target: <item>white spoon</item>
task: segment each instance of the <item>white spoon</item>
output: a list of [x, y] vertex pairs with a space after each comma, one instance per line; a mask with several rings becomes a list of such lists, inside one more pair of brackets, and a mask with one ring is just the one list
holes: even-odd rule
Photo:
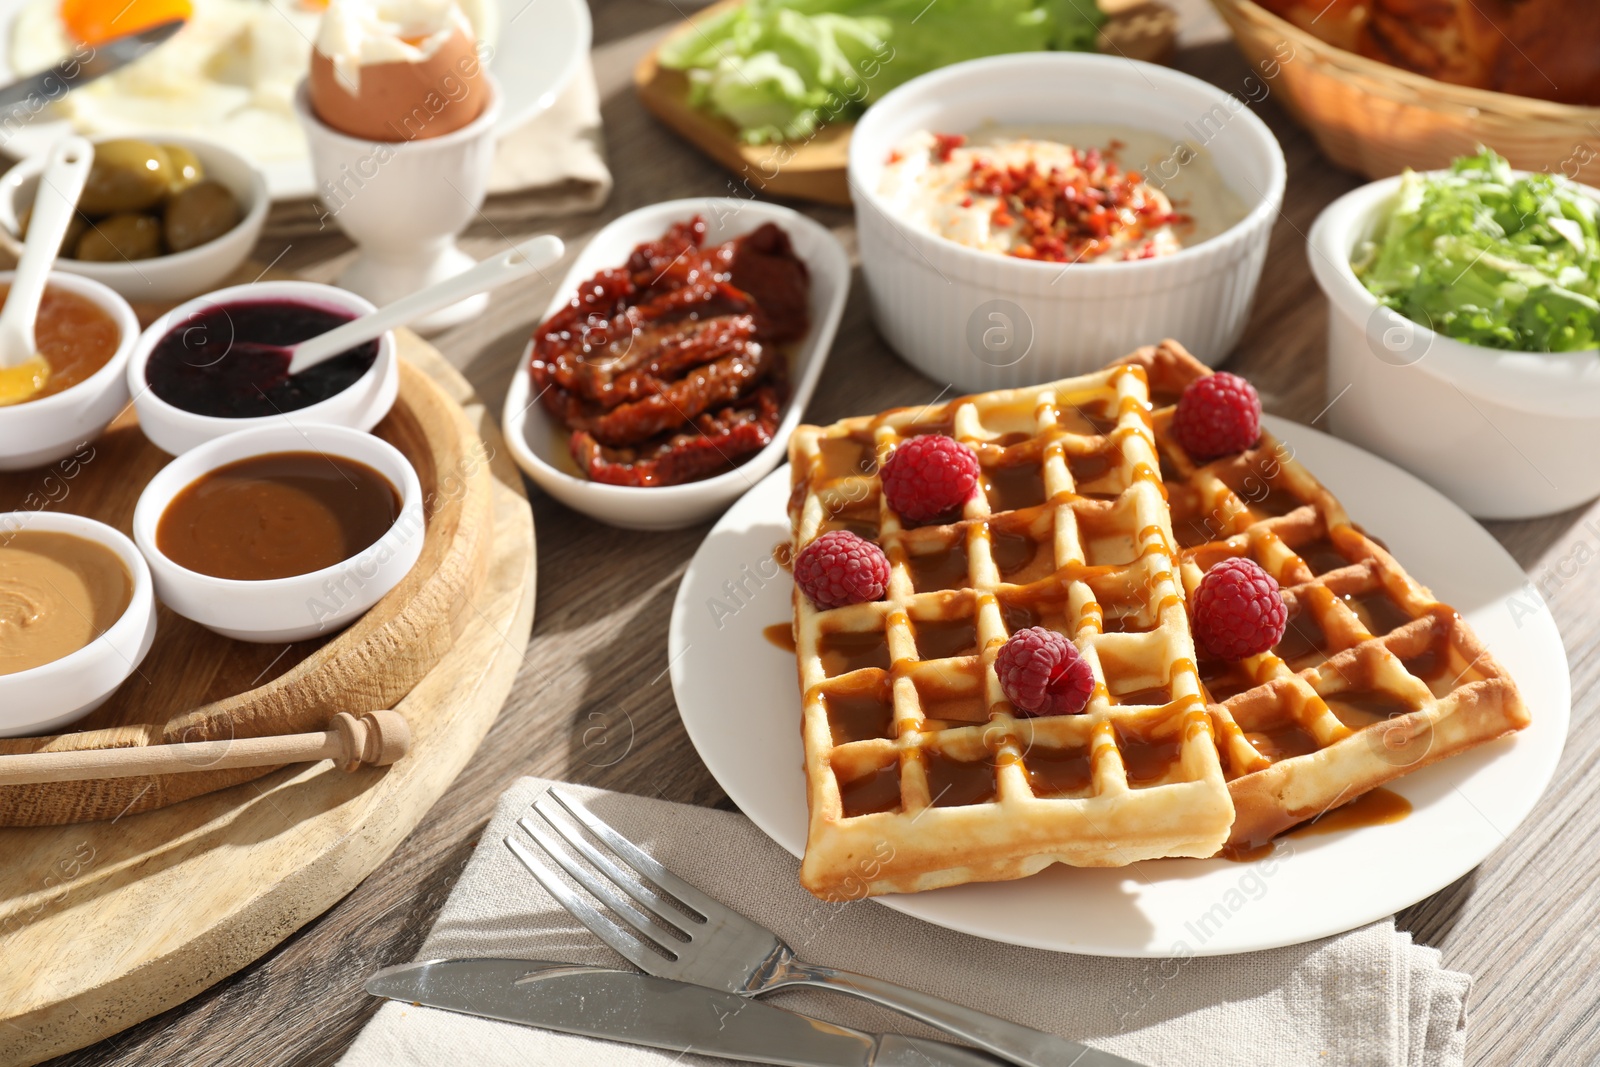
[[559, 261], [564, 252], [564, 242], [552, 235], [544, 235], [524, 242], [481, 262], [469, 269], [326, 332], [291, 346], [279, 346], [250, 342], [235, 342], [234, 347], [281, 353], [288, 357], [287, 376], [296, 375], [324, 361], [377, 338], [389, 330], [406, 324], [459, 301], [516, 280]]
[[93, 161], [94, 147], [85, 138], [72, 136], [56, 144], [38, 183], [23, 250], [0, 316], [0, 406], [28, 400], [45, 386], [51, 369], [36, 348], [35, 325], [46, 282], [76, 208]]

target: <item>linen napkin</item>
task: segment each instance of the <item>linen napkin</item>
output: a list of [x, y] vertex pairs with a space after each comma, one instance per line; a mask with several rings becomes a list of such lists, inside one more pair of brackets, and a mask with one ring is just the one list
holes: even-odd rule
[[[586, 59], [571, 83], [547, 109], [499, 140], [489, 179], [489, 199], [482, 211], [498, 224], [514, 224], [527, 220], [585, 213], [599, 208], [609, 195], [613, 182], [605, 157], [601, 127], [600, 101], [592, 64]], [[313, 199], [274, 205], [265, 230], [269, 237], [287, 237], [324, 230], [323, 212]]]
[[[1296, 1067], [1307, 1064], [1455, 1067], [1463, 1063], [1468, 976], [1441, 968], [1437, 951], [1415, 945], [1388, 920], [1319, 942], [1242, 956], [1160, 960], [1103, 959], [1019, 948], [940, 929], [869, 901], [827, 905], [810, 896], [797, 882], [797, 862], [739, 814], [566, 785], [561, 787], [681, 876], [786, 939], [805, 959], [874, 975], [1160, 1067]], [[552, 782], [521, 779], [504, 796], [417, 958], [502, 956], [628, 966], [551, 899], [502, 843], [517, 821]], [[382, 1006], [340, 1062], [343, 1067], [398, 1067], [470, 1062], [475, 1067], [653, 1067], [724, 1064], [728, 1061], [592, 1040], [390, 1001]], [[906, 1018], [844, 996], [806, 990], [768, 995], [774, 1004], [859, 1029], [942, 1036]]]

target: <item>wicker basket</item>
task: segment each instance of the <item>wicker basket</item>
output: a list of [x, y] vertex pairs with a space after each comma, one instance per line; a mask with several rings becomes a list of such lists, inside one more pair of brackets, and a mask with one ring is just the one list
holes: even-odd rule
[[1484, 143], [1502, 154], [1518, 169], [1556, 172], [1591, 185], [1600, 185], [1600, 108], [1566, 105], [1445, 83], [1360, 56], [1325, 42], [1247, 0], [1211, 0], [1230, 26], [1241, 51], [1334, 162], [1375, 179], [1397, 173], [1405, 167], [1435, 170]]

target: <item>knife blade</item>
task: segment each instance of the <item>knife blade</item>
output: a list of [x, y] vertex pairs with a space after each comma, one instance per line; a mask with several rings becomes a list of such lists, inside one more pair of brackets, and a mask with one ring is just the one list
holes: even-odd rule
[[9, 109], [26, 103], [34, 114], [67, 92], [113, 72], [141, 57], [153, 48], [165, 42], [185, 24], [184, 19], [173, 19], [112, 40], [97, 46], [80, 46], [81, 52], [71, 55], [52, 66], [0, 88], [0, 108]]
[[787, 1067], [999, 1067], [999, 1061], [983, 1053], [933, 1040], [853, 1030], [733, 994], [622, 970], [531, 960], [484, 958], [428, 961], [383, 968], [364, 985], [370, 994], [472, 1015], [607, 1040]]

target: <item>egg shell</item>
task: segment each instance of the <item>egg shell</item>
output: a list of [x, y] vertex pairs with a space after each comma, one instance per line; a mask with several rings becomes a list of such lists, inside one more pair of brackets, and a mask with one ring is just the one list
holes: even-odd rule
[[442, 136], [472, 123], [482, 112], [490, 96], [473, 40], [458, 29], [430, 56], [414, 62], [390, 62], [361, 66], [355, 95], [338, 78], [331, 60], [319, 51], [313, 53], [309, 83], [310, 103], [318, 118], [342, 134], [370, 141], [401, 142]]

